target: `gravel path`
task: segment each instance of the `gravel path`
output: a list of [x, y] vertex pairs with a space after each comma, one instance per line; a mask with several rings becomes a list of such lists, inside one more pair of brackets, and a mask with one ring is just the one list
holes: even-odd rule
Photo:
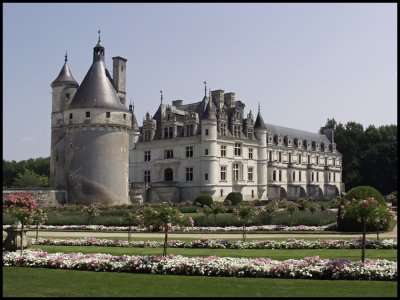
[[[306, 237], [315, 238], [330, 238], [334, 239], [343, 238], [358, 238], [363, 234], [325, 234], [327, 233], [315, 234], [302, 233], [294, 234], [290, 233], [267, 234], [269, 233], [257, 234], [247, 233], [247, 239], [268, 238], [308, 238]], [[118, 237], [127, 237], [127, 233], [105, 232], [80, 232], [74, 231], [68, 232], [40, 231], [40, 236], [45, 237], [45, 236], [58, 237], [93, 237], [97, 238]], [[176, 239], [183, 238], [206, 238], [215, 239], [236, 238], [240, 239], [243, 234], [233, 233], [197, 233], [193, 234], [189, 233], [169, 233], [167, 237]], [[163, 238], [165, 233], [138, 233], [134, 232], [131, 237], [142, 238]], [[397, 238], [397, 223], [392, 231], [378, 234], [380, 238]], [[35, 232], [34, 230], [26, 232], [28, 236], [35, 236]], [[369, 238], [376, 238], [376, 233], [373, 233], [365, 235]]]

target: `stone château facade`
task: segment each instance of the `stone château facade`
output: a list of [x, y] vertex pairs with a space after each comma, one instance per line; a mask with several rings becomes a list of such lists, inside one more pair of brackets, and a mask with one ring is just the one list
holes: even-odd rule
[[[52, 83], [53, 95], [52, 99], [50, 184], [53, 188], [68, 190], [69, 203], [81, 203], [127, 204], [131, 201], [180, 201], [193, 200], [200, 194], [209, 194], [217, 201], [223, 201], [230, 192], [241, 192], [245, 200], [292, 199], [307, 197], [314, 199], [331, 199], [344, 192], [341, 180], [342, 155], [336, 150], [333, 129], [326, 129], [320, 134], [264, 123], [259, 106], [255, 119], [251, 111], [245, 115], [245, 104], [235, 98], [235, 92], [226, 93], [222, 90], [206, 91], [201, 101], [185, 104], [180, 100], [175, 100], [170, 104], [161, 103], [153, 116], [147, 112], [140, 128], [131, 105], [126, 109], [126, 58], [113, 57], [113, 78], [104, 63], [105, 51], [99, 39], [93, 51], [93, 62], [81, 85], [75, 81], [67, 64], [67, 57], [59, 75]], [[128, 195], [130, 186], [130, 200]]]

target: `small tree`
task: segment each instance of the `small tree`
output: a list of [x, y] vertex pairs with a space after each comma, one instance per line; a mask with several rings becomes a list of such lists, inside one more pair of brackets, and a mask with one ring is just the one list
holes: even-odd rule
[[20, 235], [21, 241], [21, 256], [23, 249], [23, 235], [24, 225], [31, 223], [31, 216], [34, 210], [37, 206], [36, 199], [30, 194], [21, 193], [19, 194], [10, 194], [6, 195], [3, 199], [3, 210], [7, 212], [15, 219], [20, 222], [21, 226], [21, 231]]
[[23, 173], [18, 173], [13, 183], [13, 187], [25, 188], [30, 187], [48, 187], [49, 185], [49, 180], [47, 176], [40, 175], [29, 169], [25, 169]]
[[173, 224], [176, 225], [186, 225], [193, 226], [193, 220], [190, 218], [184, 218], [184, 215], [176, 208], [171, 207], [164, 202], [161, 206], [152, 208], [153, 207], [147, 207], [143, 209], [143, 224], [148, 227], [155, 226], [163, 230], [164, 230], [165, 235], [163, 251], [163, 256], [167, 256], [168, 235], [168, 231], [171, 230]]
[[206, 216], [207, 224], [208, 224], [209, 215], [213, 214], [212, 213], [212, 211], [211, 207], [210, 207], [206, 205], [204, 205], [204, 206], [198, 209], [197, 212], [202, 213]]
[[243, 233], [242, 239], [244, 243], [246, 239], [246, 225], [254, 219], [259, 213], [259, 212], [255, 206], [251, 204], [247, 203], [241, 203], [237, 208], [233, 209], [232, 213], [234, 217], [242, 221], [242, 235]]
[[44, 224], [47, 220], [47, 215], [42, 209], [38, 208], [34, 210], [31, 219], [32, 217], [32, 223], [36, 225], [36, 244], [38, 241], [38, 235], [39, 225]]
[[342, 213], [340, 217], [344, 218], [345, 216], [357, 219], [357, 221], [362, 223], [363, 227], [363, 231], [361, 251], [361, 259], [364, 264], [365, 258], [365, 248], [366, 228], [367, 222], [372, 222], [376, 217], [378, 213], [377, 212], [379, 205], [378, 201], [371, 197], [367, 199], [359, 201], [352, 199], [352, 201], [346, 201], [342, 208]]
[[227, 209], [223, 204], [219, 203], [213, 203], [210, 208], [214, 217], [214, 222], [216, 227], [217, 223], [216, 221], [217, 219], [217, 215], [220, 213], [224, 213], [228, 210]]
[[122, 223], [128, 226], [128, 243], [130, 242], [131, 236], [131, 227], [135, 225], [136, 224], [142, 224], [143, 222], [143, 214], [141, 210], [136, 210], [138, 211], [131, 211], [124, 215], [124, 216], [122, 219]]
[[88, 216], [89, 220], [89, 225], [92, 225], [92, 218], [99, 215], [100, 211], [100, 210], [97, 205], [91, 204], [93, 205], [85, 206], [83, 207], [81, 211], [86, 215]]
[[211, 196], [206, 194], [201, 194], [194, 200], [194, 204], [202, 206], [202, 207], [206, 205], [209, 206], [211, 206], [213, 202], [213, 200]]
[[312, 215], [317, 211], [319, 207], [318, 204], [311, 202], [309, 202], [307, 206], [307, 207], [310, 211]]
[[298, 207], [299, 206], [295, 203], [287, 200], [284, 200], [280, 201], [280, 207], [286, 209], [286, 211], [288, 211], [290, 215], [290, 226], [292, 226], [292, 222], [294, 210], [295, 211]]
[[376, 226], [377, 240], [379, 240], [379, 231], [383, 229], [387, 223], [391, 221], [396, 219], [396, 216], [393, 211], [390, 210], [387, 206], [383, 205], [379, 205], [371, 218], [371, 222]]

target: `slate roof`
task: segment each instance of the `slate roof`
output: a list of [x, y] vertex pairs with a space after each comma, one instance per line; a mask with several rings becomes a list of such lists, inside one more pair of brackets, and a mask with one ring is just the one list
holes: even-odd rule
[[53, 87], [58, 84], [62, 84], [69, 83], [73, 84], [78, 85], [77, 81], [74, 78], [67, 64], [67, 62], [65, 62], [59, 74], [55, 80], [51, 83], [51, 87]]
[[304, 140], [315, 141], [319, 143], [323, 142], [327, 144], [330, 144], [330, 142], [326, 136], [322, 134], [316, 133], [295, 129], [285, 127], [266, 123], [267, 132], [273, 134], [280, 134], [283, 138], [283, 136], [287, 136], [291, 138], [298, 138]]

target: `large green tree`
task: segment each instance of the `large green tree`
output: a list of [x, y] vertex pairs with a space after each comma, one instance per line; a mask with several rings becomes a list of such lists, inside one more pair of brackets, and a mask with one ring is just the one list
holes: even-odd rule
[[[386, 125], [377, 127], [370, 125], [364, 130], [363, 125], [353, 121], [343, 124], [339, 123], [332, 119], [328, 119], [324, 127], [335, 129], [334, 140], [337, 145], [337, 150], [343, 154], [343, 181], [347, 190], [360, 185], [367, 185], [372, 186], [379, 190], [382, 194], [388, 194], [397, 189], [397, 125]], [[321, 127], [320, 133], [323, 132]]]
[[3, 159], [3, 187], [12, 187], [14, 182], [17, 177], [19, 173], [24, 174], [25, 170], [28, 169], [41, 176], [45, 176], [45, 177], [49, 178], [50, 168], [50, 157], [44, 158], [40, 157], [35, 159], [31, 158], [27, 160], [23, 160], [18, 162], [14, 160], [8, 161]]
[[37, 174], [33, 171], [29, 169], [25, 169], [23, 173], [18, 173], [15, 179], [14, 180], [13, 187], [20, 188], [32, 188], [43, 187], [47, 187], [49, 186], [49, 182], [48, 177]]

